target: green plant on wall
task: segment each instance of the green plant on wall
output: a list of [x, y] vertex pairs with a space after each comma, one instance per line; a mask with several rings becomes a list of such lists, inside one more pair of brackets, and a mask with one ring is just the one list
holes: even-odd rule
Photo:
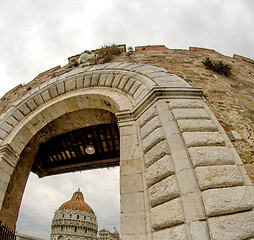
[[231, 75], [231, 71], [232, 67], [228, 64], [225, 63], [221, 61], [218, 61], [212, 60], [208, 57], [203, 61], [201, 62], [205, 65], [206, 69], [208, 69], [223, 75], [228, 77], [229, 76]]
[[99, 62], [100, 63], [106, 63], [111, 61], [113, 57], [113, 56], [117, 56], [121, 54], [122, 53], [122, 49], [117, 46], [118, 45], [113, 44], [111, 45], [106, 45], [102, 46], [102, 48], [97, 51]]

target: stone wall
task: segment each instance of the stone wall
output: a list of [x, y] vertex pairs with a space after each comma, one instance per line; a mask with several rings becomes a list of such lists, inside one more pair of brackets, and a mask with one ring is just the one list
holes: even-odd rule
[[[187, 50], [176, 50], [168, 49], [162, 45], [157, 46], [150, 46], [136, 47], [136, 49], [145, 48], [141, 51], [123, 53], [119, 56], [115, 57], [113, 61], [119, 61], [143, 63], [164, 68], [170, 72], [179, 76], [189, 83], [192, 86], [196, 88], [202, 88], [206, 102], [221, 124], [232, 142], [246, 167], [249, 175], [254, 183], [254, 102], [254, 67], [253, 60], [235, 54], [233, 58], [225, 56], [212, 49], [208, 49], [192, 47]], [[74, 68], [70, 63], [60, 69], [59, 66], [46, 71], [39, 75], [29, 83], [21, 87], [20, 85], [5, 95], [0, 101], [1, 106], [0, 113], [6, 110], [11, 103], [23, 96], [33, 88], [49, 80], [53, 77], [58, 76], [70, 71]], [[232, 66], [232, 74], [229, 78], [204, 68], [202, 62], [207, 56], [214, 60], [220, 60]]]
[[[235, 147], [243, 162], [251, 179], [254, 183], [254, 64], [249, 63], [241, 60], [213, 53], [209, 54], [201, 51], [177, 50], [168, 50], [166, 51], [145, 51], [129, 53], [124, 53], [115, 59], [115, 61], [128, 61], [148, 64], [164, 68], [171, 73], [179, 76], [195, 88], [202, 88], [204, 95], [207, 104], [221, 124]], [[229, 78], [204, 68], [202, 62], [207, 56], [214, 60], [220, 60], [232, 66], [232, 74]]]

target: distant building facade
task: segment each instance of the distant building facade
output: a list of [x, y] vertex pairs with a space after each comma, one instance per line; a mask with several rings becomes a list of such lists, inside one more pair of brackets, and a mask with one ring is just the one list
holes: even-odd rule
[[120, 238], [118, 231], [116, 229], [112, 232], [114, 233], [112, 233], [109, 231], [103, 228], [103, 230], [102, 228], [99, 232], [98, 240], [119, 240]]
[[98, 225], [96, 216], [92, 209], [84, 200], [84, 196], [80, 190], [76, 191], [70, 200], [62, 204], [56, 212], [53, 218], [51, 228], [51, 240], [97, 240]]

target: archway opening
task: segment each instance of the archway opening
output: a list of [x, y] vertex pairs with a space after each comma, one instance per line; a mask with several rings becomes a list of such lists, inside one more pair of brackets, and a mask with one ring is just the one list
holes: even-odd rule
[[52, 220], [55, 212], [60, 206], [64, 202], [68, 201], [79, 186], [84, 196], [85, 200], [93, 209], [96, 215], [98, 223], [98, 231], [104, 227], [112, 232], [115, 226], [120, 233], [120, 200], [119, 177], [119, 167], [112, 167], [110, 168], [87, 170], [80, 172], [68, 173], [49, 176], [40, 179], [36, 174], [30, 173], [22, 201], [16, 229], [19, 233], [47, 240], [50, 238], [51, 226]]
[[[21, 154], [19, 160], [11, 178], [5, 197], [3, 206], [1, 210], [0, 216], [5, 219], [8, 225], [14, 228], [17, 220], [21, 201], [28, 177], [31, 171], [35, 173], [40, 177], [48, 176], [65, 173], [98, 168], [106, 168], [115, 166], [119, 166], [120, 151], [119, 132], [116, 119], [114, 114], [106, 110], [100, 109], [84, 109], [68, 113], [60, 117], [49, 123], [34, 135]], [[72, 189], [74, 192], [76, 189]]]

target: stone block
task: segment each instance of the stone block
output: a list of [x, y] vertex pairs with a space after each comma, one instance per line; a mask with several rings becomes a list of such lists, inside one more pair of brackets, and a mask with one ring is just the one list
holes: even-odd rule
[[198, 189], [197, 182], [196, 184], [195, 174], [193, 169], [184, 169], [176, 174], [177, 176], [178, 181], [180, 189], [182, 195], [184, 194], [196, 192]]
[[224, 141], [220, 133], [218, 132], [184, 132], [183, 135], [183, 137], [187, 146], [189, 147], [202, 146], [219, 146], [224, 145]]
[[253, 200], [249, 191], [247, 187], [243, 186], [238, 186], [240, 187], [234, 187], [214, 189], [204, 190], [206, 191], [202, 192], [202, 196], [204, 203], [206, 214], [209, 216], [215, 216], [232, 213], [249, 210], [253, 208]]
[[154, 106], [152, 106], [141, 115], [138, 120], [139, 123], [141, 128], [153, 118], [157, 115], [156, 110]]
[[132, 238], [129, 239], [139, 239], [134, 236], [136, 236], [142, 234], [144, 235], [146, 232], [146, 225], [145, 212], [143, 211], [139, 211], [141, 212], [131, 213], [121, 213], [121, 235], [125, 235], [125, 233], [128, 233], [128, 235], [132, 234]]
[[124, 160], [120, 161], [120, 174], [121, 176], [125, 175], [140, 174], [142, 171], [141, 159], [139, 158], [135, 159]]
[[118, 74], [120, 75], [116, 75], [112, 83], [112, 87], [117, 87], [118, 86], [120, 82], [122, 77], [124, 76], [122, 75]]
[[169, 155], [169, 149], [166, 141], [162, 141], [158, 143], [152, 148], [147, 152], [146, 152], [144, 157], [145, 161], [146, 168], [147, 167], [148, 167], [155, 162], [161, 158], [166, 155]]
[[99, 73], [93, 73], [90, 86], [97, 86], [99, 81], [100, 75]]
[[189, 239], [187, 234], [186, 225], [183, 224], [183, 225], [176, 226], [153, 232], [153, 240], [185, 240]]
[[106, 79], [108, 74], [107, 73], [103, 73], [102, 75], [101, 73], [99, 80], [98, 85], [103, 86], [105, 85]]
[[22, 104], [22, 105], [17, 108], [22, 112], [22, 114], [25, 116], [27, 116], [31, 111], [25, 103]]
[[220, 165], [218, 166], [198, 167], [195, 169], [200, 188], [202, 190], [206, 190], [204, 189], [223, 187], [229, 187], [243, 185], [244, 183], [242, 176], [240, 171], [236, 165]]
[[106, 86], [111, 86], [113, 81], [115, 77], [115, 74], [111, 73], [110, 72], [107, 76], [106, 80], [104, 84]]
[[123, 90], [128, 93], [129, 93], [129, 91], [134, 84], [136, 80], [137, 79], [131, 78], [129, 78], [128, 81], [124, 87], [124, 89]]
[[79, 74], [76, 78], [76, 88], [78, 89], [82, 89], [84, 86], [84, 76], [82, 73], [80, 76]]
[[123, 76], [120, 81], [118, 86], [117, 87], [118, 89], [122, 89], [123, 90], [125, 86], [128, 82], [130, 78], [129, 76]]
[[245, 212], [234, 214], [211, 218], [208, 218], [208, 223], [210, 231], [211, 237], [211, 239], [216, 240], [228, 240], [251, 239], [251, 237], [254, 237], [254, 211], [247, 211], [249, 212]]
[[205, 146], [201, 147], [192, 147], [188, 150], [192, 160], [194, 167], [198, 166], [202, 166], [221, 165], [230, 165], [234, 164], [234, 158], [233, 156], [227, 147], [211, 146]]
[[141, 212], [145, 210], [144, 201], [144, 194], [141, 192], [136, 193], [122, 194], [121, 194], [120, 198], [121, 206], [121, 213], [128, 213], [137, 212]]
[[90, 74], [86, 74], [84, 77], [84, 87], [90, 87], [91, 85], [92, 75]]
[[65, 88], [65, 84], [62, 82], [58, 82], [56, 86], [58, 94], [60, 95], [66, 92]]
[[169, 104], [169, 106], [171, 109], [178, 108], [203, 108], [204, 105], [202, 100], [196, 100], [182, 99], [178, 99], [176, 100], [171, 100]]
[[193, 221], [195, 222], [190, 222], [188, 225], [189, 232], [190, 234], [190, 238], [194, 240], [210, 240], [210, 239], [209, 235], [206, 221]]
[[142, 143], [144, 152], [145, 153], [155, 146], [158, 143], [165, 139], [163, 128], [159, 127], [161, 128], [158, 128], [151, 132], [147, 137], [143, 139]]
[[13, 117], [19, 121], [23, 120], [24, 116], [21, 112], [22, 111], [16, 110], [12, 115]]
[[135, 159], [140, 157], [140, 148], [138, 142], [137, 137], [134, 133], [133, 135], [121, 136], [120, 139], [120, 144], [121, 148], [120, 155], [120, 159], [123, 160]]
[[39, 94], [35, 96], [34, 99], [35, 102], [37, 106], [39, 106], [43, 104], [44, 102], [42, 96]]
[[72, 91], [76, 89], [76, 81], [75, 77], [70, 77], [66, 80], [65, 85], [66, 92], [68, 92]]
[[184, 132], [192, 132], [199, 131], [197, 132], [212, 131], [216, 131], [218, 130], [216, 126], [213, 122], [212, 120], [201, 119], [179, 119], [177, 122], [181, 131]]
[[15, 127], [18, 123], [17, 119], [16, 119], [12, 116], [11, 116], [7, 119], [7, 123], [13, 127]]
[[156, 129], [160, 127], [161, 125], [159, 118], [157, 116], [155, 117], [150, 120], [144, 125], [141, 128], [141, 136], [143, 140], [146, 137], [152, 132]]
[[194, 192], [196, 193], [189, 193], [181, 196], [182, 203], [185, 216], [185, 220], [187, 223], [200, 220], [205, 220], [206, 217], [205, 214], [201, 197], [199, 192]]
[[31, 111], [32, 111], [37, 108], [37, 106], [34, 100], [32, 99], [31, 99], [27, 101], [26, 104], [29, 108]]
[[150, 202], [152, 207], [161, 204], [179, 196], [180, 194], [176, 179], [177, 178], [173, 175], [166, 178], [155, 184], [149, 188]]
[[140, 85], [140, 86], [134, 94], [133, 93], [133, 97], [138, 103], [138, 99], [142, 98], [141, 97], [141, 96], [145, 95], [143, 94], [148, 92], [147, 88], [143, 85]]
[[137, 81], [135, 81], [131, 88], [130, 87], [129, 93], [132, 97], [141, 85], [141, 83]]
[[151, 215], [151, 220], [152, 228], [155, 230], [163, 229], [172, 226], [182, 223], [184, 221], [183, 208], [182, 210], [181, 199], [177, 198], [152, 208], [151, 209], [150, 211]]
[[173, 174], [174, 173], [174, 169], [171, 157], [169, 156], [171, 155], [166, 155], [153, 164], [146, 169], [145, 174], [147, 182], [147, 184], [149, 187], [155, 183]]
[[1, 129], [7, 133], [10, 133], [12, 131], [13, 127], [7, 123], [5, 122], [4, 122], [1, 127]]
[[44, 102], [46, 102], [52, 99], [51, 98], [51, 97], [48, 90], [47, 90], [43, 92], [42, 91], [41, 95], [43, 99]]
[[57, 90], [56, 85], [51, 85], [48, 90], [51, 98], [54, 98], [58, 96], [58, 94]]
[[210, 119], [209, 115], [208, 114], [205, 109], [185, 108], [177, 108], [172, 110], [173, 113], [175, 118], [178, 119]]
[[142, 192], [143, 190], [143, 185], [142, 178], [141, 174], [136, 174], [134, 175], [127, 175], [121, 176], [120, 181], [120, 192], [121, 196], [123, 194], [133, 193]]
[[173, 160], [175, 168], [175, 172], [177, 173], [185, 169], [189, 169], [192, 168], [187, 151], [184, 149], [175, 151], [173, 148], [171, 156]]
[[169, 145], [170, 150], [173, 152], [173, 151], [177, 151], [182, 150], [186, 148], [182, 138], [181, 134], [175, 134], [171, 135], [171, 137], [167, 137], [167, 141]]

